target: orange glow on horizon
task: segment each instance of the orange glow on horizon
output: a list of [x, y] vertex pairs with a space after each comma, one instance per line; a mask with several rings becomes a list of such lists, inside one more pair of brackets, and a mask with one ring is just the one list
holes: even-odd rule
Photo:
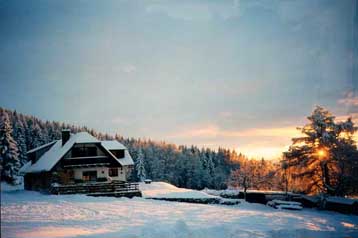
[[[167, 140], [179, 144], [191, 144], [186, 141], [197, 140], [202, 140], [205, 142], [197, 143], [193, 143], [199, 146], [208, 147], [212, 149], [216, 149], [220, 147], [235, 149], [236, 153], [241, 153], [251, 158], [259, 159], [263, 157], [266, 159], [276, 159], [281, 157], [283, 152], [287, 151], [290, 145], [292, 145], [292, 138], [295, 138], [305, 136], [294, 125], [278, 127], [277, 126], [269, 127], [259, 127], [233, 130], [225, 129], [215, 124], [200, 124], [187, 128], [181, 128], [181, 130], [176, 130], [169, 134], [163, 137]], [[358, 131], [352, 137], [358, 145]], [[297, 142], [294, 146], [301, 146], [305, 145], [305, 142]], [[347, 116], [340, 116], [338, 121], [349, 118]], [[358, 119], [353, 121], [358, 124]]]

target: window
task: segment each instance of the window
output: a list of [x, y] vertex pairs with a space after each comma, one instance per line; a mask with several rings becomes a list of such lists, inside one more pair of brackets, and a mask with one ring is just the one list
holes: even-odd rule
[[113, 150], [109, 151], [114, 155], [117, 157], [115, 158], [124, 158], [125, 156], [125, 151], [123, 150]]
[[82, 179], [85, 181], [96, 181], [97, 179], [97, 171], [83, 171], [82, 175]]
[[118, 168], [109, 168], [109, 176], [112, 177], [117, 177], [118, 175]]
[[88, 147], [82, 146], [80, 147], [74, 147], [72, 150], [72, 157], [84, 157], [97, 156], [97, 148], [94, 146]]
[[74, 179], [74, 172], [75, 171], [71, 170], [66, 171], [68, 172], [68, 175], [70, 179]]

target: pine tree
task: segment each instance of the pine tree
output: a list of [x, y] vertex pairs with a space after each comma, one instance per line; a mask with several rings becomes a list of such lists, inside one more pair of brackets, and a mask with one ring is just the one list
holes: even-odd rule
[[300, 189], [307, 193], [324, 193], [334, 195], [344, 195], [346, 188], [345, 184], [353, 178], [347, 171], [347, 167], [351, 167], [352, 160], [356, 157], [357, 148], [353, 139], [353, 135], [357, 129], [350, 118], [343, 122], [335, 123], [335, 117], [328, 111], [321, 107], [316, 107], [311, 116], [308, 117], [309, 123], [302, 128], [299, 128], [304, 136], [292, 139], [293, 143], [290, 147], [288, 151], [284, 153], [285, 157], [284, 163], [291, 169], [293, 178], [299, 181]]
[[146, 176], [146, 172], [144, 162], [144, 156], [141, 148], [139, 148], [137, 158], [137, 163], [136, 168], [137, 172], [137, 176], [139, 180], [139, 181], [143, 182], [145, 180]]
[[31, 119], [28, 122], [27, 132], [28, 144], [28, 150], [35, 148], [44, 144], [45, 144], [40, 126], [36, 119], [32, 118], [29, 118]]
[[[17, 138], [16, 141], [18, 146], [19, 158], [21, 165], [23, 165], [27, 162], [27, 158], [26, 151], [27, 153], [26, 145], [25, 130], [23, 122], [20, 119], [17, 123], [16, 138]], [[15, 130], [14, 131], [15, 133]]]
[[16, 176], [21, 164], [20, 165], [18, 150], [16, 142], [12, 136], [12, 129], [8, 115], [5, 111], [2, 115], [0, 122], [0, 152], [1, 172], [1, 176], [2, 180], [13, 184], [16, 180]]

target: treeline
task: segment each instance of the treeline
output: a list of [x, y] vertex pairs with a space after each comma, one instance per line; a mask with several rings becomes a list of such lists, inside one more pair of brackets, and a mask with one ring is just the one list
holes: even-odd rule
[[325, 194], [341, 196], [358, 194], [358, 151], [354, 135], [358, 129], [350, 118], [342, 122], [336, 122], [334, 116], [328, 111], [321, 107], [317, 107], [308, 118], [308, 123], [301, 128], [302, 136], [292, 139], [293, 143], [288, 151], [284, 153], [280, 161], [260, 160], [252, 160], [232, 150], [221, 148], [215, 150], [193, 146], [182, 146], [149, 140], [126, 138], [118, 134], [113, 136], [95, 131], [84, 126], [77, 126], [51, 121], [44, 121], [32, 116], [24, 115], [15, 111], [0, 108], [0, 159], [1, 179], [9, 182], [13, 182], [19, 168], [27, 162], [26, 152], [31, 149], [60, 138], [62, 129], [69, 129], [74, 133], [85, 131], [102, 140], [117, 140], [127, 147], [136, 164], [130, 178], [133, 182], [149, 178], [155, 181], [166, 181], [179, 187], [198, 189], [208, 188], [217, 189], [223, 189], [229, 186], [242, 189], [273, 190], [283, 190], [309, 194]]
[[[206, 148], [199, 148], [195, 146], [179, 146], [162, 142], [130, 138], [125, 138], [118, 134], [113, 136], [95, 131], [84, 126], [78, 126], [52, 121], [44, 121], [32, 116], [22, 114], [15, 111], [0, 108], [0, 146], [2, 150], [1, 154], [2, 180], [11, 180], [11, 174], [15, 173], [21, 166], [27, 162], [26, 152], [31, 149], [52, 141], [60, 139], [62, 129], [70, 129], [73, 134], [82, 131], [86, 131], [101, 140], [109, 140], [116, 139], [125, 145], [129, 150], [136, 164], [137, 163], [138, 151], [141, 150], [144, 156], [143, 161], [147, 179], [148, 178], [159, 181], [166, 181], [180, 187], [192, 188], [196, 189], [209, 188], [219, 189], [226, 188], [230, 179], [231, 171], [239, 168], [239, 162], [246, 157], [229, 149], [219, 148], [217, 151]], [[133, 180], [138, 180], [136, 165], [130, 178]], [[9, 137], [13, 138], [12, 142]]]

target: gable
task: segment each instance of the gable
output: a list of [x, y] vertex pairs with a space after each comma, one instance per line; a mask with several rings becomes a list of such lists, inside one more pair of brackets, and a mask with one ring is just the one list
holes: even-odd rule
[[76, 134], [71, 134], [70, 138], [63, 146], [61, 140], [56, 141], [53, 146], [38, 159], [34, 164], [29, 162], [22, 168], [19, 170], [23, 173], [32, 173], [50, 171], [72, 147], [76, 143], [99, 143], [99, 141], [95, 138], [89, 134], [85, 132], [81, 132]]
[[121, 165], [115, 158], [102, 147], [100, 143], [75, 143], [69, 151], [59, 161], [54, 168], [58, 168], [60, 167], [64, 168], [69, 167], [78, 167], [82, 165], [92, 165], [92, 166], [97, 164], [115, 166], [117, 167]]

